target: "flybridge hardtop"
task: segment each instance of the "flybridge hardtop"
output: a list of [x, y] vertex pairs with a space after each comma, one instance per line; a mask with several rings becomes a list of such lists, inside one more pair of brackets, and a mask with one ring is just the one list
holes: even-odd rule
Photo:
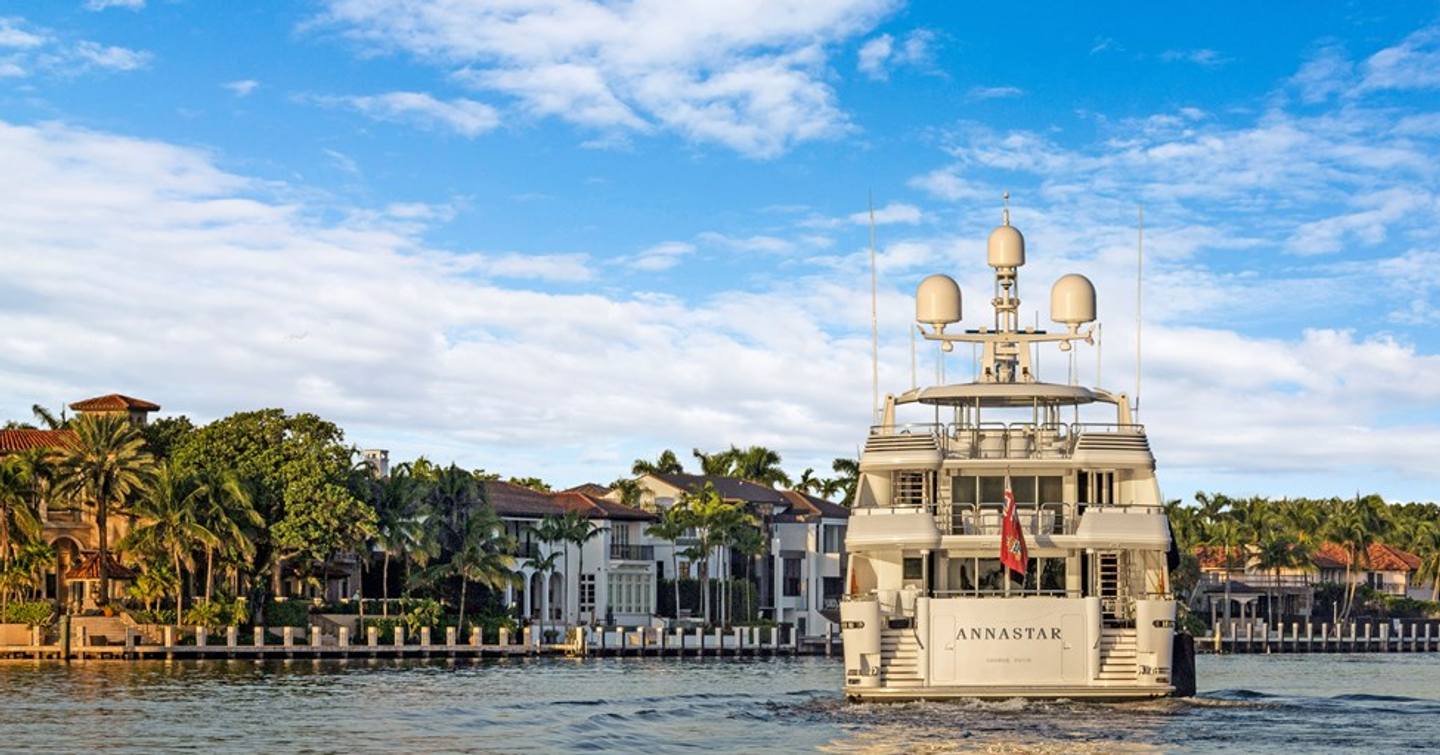
[[[885, 398], [862, 451], [855, 505], [847, 532], [848, 590], [840, 608], [846, 661], [845, 694], [854, 700], [964, 697], [1067, 697], [1138, 698], [1171, 695], [1175, 605], [1168, 581], [1169, 529], [1160, 505], [1154, 457], [1125, 393], [1039, 380], [1038, 348], [1053, 342], [1064, 352], [1095, 341], [1096, 297], [1094, 284], [1079, 274], [1064, 275], [1050, 289], [1051, 319], [1060, 326], [1054, 333], [1019, 324], [1019, 271], [1025, 262], [1024, 236], [1010, 224], [1008, 206], [987, 244], [987, 262], [994, 271], [993, 322], [962, 329], [962, 294], [956, 281], [945, 275], [932, 275], [920, 283], [915, 301], [918, 332], [946, 353], [963, 343], [977, 350], [973, 381], [914, 388]], [[1109, 404], [1115, 412], [1101, 421], [1080, 421], [1081, 406]], [[925, 406], [924, 422], [901, 422], [896, 412], [916, 410], [910, 405]]]

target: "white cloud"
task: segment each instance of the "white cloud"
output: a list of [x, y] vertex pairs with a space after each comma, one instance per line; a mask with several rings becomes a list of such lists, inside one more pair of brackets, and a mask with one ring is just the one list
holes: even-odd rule
[[727, 248], [732, 250], [746, 252], [759, 252], [775, 254], [785, 254], [796, 250], [796, 245], [793, 241], [770, 235], [733, 236], [713, 231], [706, 231], [697, 235], [697, 240], [703, 243]]
[[560, 118], [601, 132], [646, 133], [667, 129], [693, 141], [719, 144], [755, 158], [773, 157], [804, 141], [836, 137], [851, 128], [826, 78], [826, 47], [865, 31], [893, 8], [893, 0], [842, 0], [832, 2], [742, 0], [720, 4], [677, 3], [652, 0], [617, 5], [594, 2], [553, 3], [523, 0], [503, 5], [426, 0], [398, 4], [373, 0], [329, 0], [326, 12], [306, 28], [332, 29], [372, 50], [403, 52], [446, 69], [460, 68], [457, 79], [474, 87], [506, 94], [533, 115]]
[[499, 113], [492, 106], [465, 98], [440, 100], [427, 93], [397, 91], [377, 95], [326, 97], [315, 98], [321, 103], [346, 105], [376, 120], [413, 124], [426, 128], [444, 128], [471, 139], [500, 125]]
[[[874, 209], [873, 220], [875, 224], [879, 225], [900, 223], [901, 224], [913, 224], [921, 222], [924, 216], [921, 209], [911, 204], [892, 202], [880, 208]], [[854, 225], [868, 225], [871, 221], [871, 214], [869, 210], [852, 213], [848, 218], [849, 222]]]
[[647, 248], [633, 256], [624, 260], [624, 264], [633, 269], [651, 272], [656, 272], [670, 269], [678, 265], [683, 257], [692, 254], [695, 250], [695, 246], [689, 242], [677, 241], [666, 241]]
[[133, 50], [117, 46], [110, 46], [88, 41], [80, 41], [74, 49], [74, 54], [91, 67], [107, 70], [130, 71], [147, 66], [152, 56], [147, 52]]
[[934, 73], [934, 59], [937, 34], [929, 29], [916, 29], [907, 34], [897, 45], [895, 38], [888, 34], [881, 34], [865, 42], [857, 53], [857, 69], [873, 80], [886, 80], [894, 69], [908, 67]]
[[143, 9], [147, 0], [86, 0], [85, 6], [87, 10], [94, 11], [100, 11], [112, 8], [121, 8], [133, 11]]
[[44, 45], [48, 41], [46, 36], [36, 31], [24, 29], [25, 23], [23, 19], [11, 17], [0, 17], [0, 48], [32, 49]]
[[1, 409], [13, 415], [33, 401], [56, 401], [119, 387], [202, 419], [263, 405], [316, 411], [339, 422], [357, 444], [386, 443], [400, 456], [415, 454], [570, 482], [622, 471], [578, 460], [577, 452], [603, 437], [630, 456], [651, 453], [654, 442], [682, 447], [753, 442], [777, 445], [792, 457], [841, 454], [864, 422], [864, 339], [824, 329], [842, 293], [829, 284], [778, 294], [727, 290], [719, 280], [712, 293], [690, 301], [646, 293], [557, 293], [496, 283], [501, 277], [522, 275], [585, 282], [580, 255], [459, 254], [427, 248], [416, 234], [383, 225], [324, 221], [312, 208], [271, 198], [275, 185], [220, 171], [201, 151], [52, 125], [29, 127], [0, 124], [0, 158], [12, 179], [31, 188], [0, 205], [5, 275], [0, 298], [0, 395], [15, 397]]
[[1440, 88], [1440, 26], [1431, 26], [1410, 34], [1400, 44], [1380, 50], [1365, 61], [1361, 67], [1360, 91], [1394, 89], [1427, 89]]
[[0, 78], [20, 78], [39, 73], [61, 76], [76, 76], [98, 70], [109, 71], [132, 71], [146, 67], [153, 57], [149, 52], [108, 45], [88, 40], [70, 40], [57, 35], [49, 30], [28, 24], [24, 19], [15, 17], [0, 17]]
[[1024, 90], [1013, 86], [992, 86], [988, 87], [978, 86], [970, 89], [967, 95], [970, 99], [979, 100], [1010, 98], [1018, 97], [1024, 95]]
[[888, 34], [881, 34], [865, 42], [859, 49], [857, 67], [860, 72], [875, 80], [882, 80], [888, 78], [887, 62], [892, 54], [894, 43], [893, 37]]
[[1354, 68], [1343, 47], [1337, 44], [1328, 44], [1321, 47], [1303, 64], [1289, 82], [1299, 90], [1302, 101], [1308, 103], [1317, 103], [1346, 90], [1353, 84]]
[[228, 90], [237, 97], [245, 97], [251, 94], [260, 86], [260, 82], [252, 79], [246, 79], [227, 82], [220, 86]]
[[1187, 62], [1206, 67], [1218, 67], [1233, 61], [1216, 50], [1205, 48], [1189, 50], [1168, 50], [1160, 54], [1160, 60], [1167, 62]]

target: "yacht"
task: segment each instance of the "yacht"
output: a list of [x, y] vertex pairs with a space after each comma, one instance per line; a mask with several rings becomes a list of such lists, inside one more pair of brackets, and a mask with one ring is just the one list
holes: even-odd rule
[[1003, 222], [988, 237], [988, 265], [994, 271], [993, 321], [963, 329], [960, 286], [947, 275], [932, 275], [919, 284], [916, 301], [916, 333], [946, 353], [968, 343], [973, 380], [913, 388], [882, 399], [860, 457], [860, 477], [846, 538], [847, 586], [840, 608], [845, 665], [844, 693], [851, 701], [1018, 697], [1133, 699], [1172, 695], [1176, 607], [1168, 577], [1174, 550], [1144, 426], [1136, 422], [1129, 395], [1076, 384], [1072, 358], [1066, 383], [1042, 382], [1038, 374], [1039, 349], [1052, 343], [1072, 355], [1077, 343], [1095, 344], [1096, 296], [1092, 282], [1079, 274], [1064, 275], [1051, 288], [1050, 317], [1059, 327], [1051, 332], [1021, 325], [1018, 277], [1025, 260], [1025, 238], [1009, 221], [1008, 201]]

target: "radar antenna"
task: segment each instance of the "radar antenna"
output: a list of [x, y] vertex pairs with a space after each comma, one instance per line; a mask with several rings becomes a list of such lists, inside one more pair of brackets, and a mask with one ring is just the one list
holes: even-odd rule
[[[1084, 276], [1073, 274], [1062, 276], [1051, 291], [1051, 320], [1067, 327], [1063, 333], [1048, 333], [1037, 326], [1022, 328], [1019, 319], [1018, 271], [1025, 262], [1024, 236], [1010, 222], [1010, 193], [1002, 193], [1002, 224], [992, 231], [987, 242], [987, 264], [994, 269], [994, 327], [969, 330], [962, 333], [946, 333], [945, 326], [960, 321], [960, 291], [953, 279], [943, 275], [931, 276], [923, 281], [917, 293], [917, 318], [924, 339], [940, 342], [942, 352], [952, 351], [955, 342], [967, 342], [983, 346], [978, 382], [993, 383], [1037, 382], [1038, 378], [1038, 360], [1032, 348], [1040, 342], [1056, 342], [1062, 351], [1070, 351], [1074, 340], [1094, 344], [1095, 324], [1095, 288]], [[1079, 328], [1085, 324], [1091, 324], [1084, 331]]]

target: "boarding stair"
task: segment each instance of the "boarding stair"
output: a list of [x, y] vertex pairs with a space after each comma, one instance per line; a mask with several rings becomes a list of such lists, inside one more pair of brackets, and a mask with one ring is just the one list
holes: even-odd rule
[[1136, 630], [1132, 628], [1105, 627], [1102, 631], [1100, 639], [1100, 666], [1097, 681], [1134, 682], [1138, 677], [1138, 669], [1136, 651]]
[[880, 676], [881, 686], [889, 688], [918, 687], [924, 685], [924, 677], [919, 665], [920, 644], [914, 628], [883, 629], [881, 639], [881, 671]]

